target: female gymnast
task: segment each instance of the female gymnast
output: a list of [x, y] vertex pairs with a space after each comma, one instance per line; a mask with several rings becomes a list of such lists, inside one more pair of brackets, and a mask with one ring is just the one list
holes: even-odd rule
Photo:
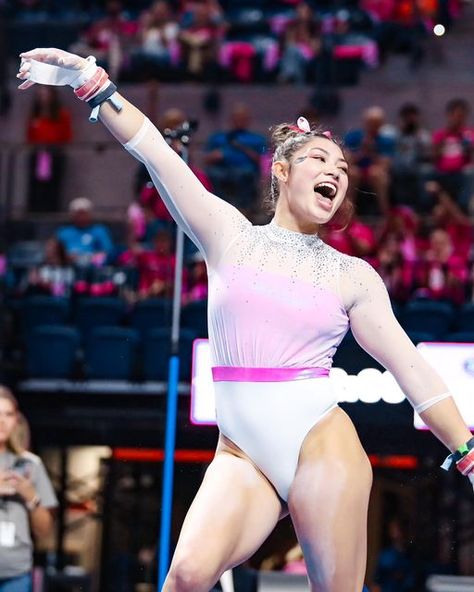
[[224, 571], [247, 560], [264, 541], [282, 516], [290, 513], [307, 565], [312, 592], [361, 592], [366, 567], [366, 518], [372, 478], [370, 464], [349, 418], [339, 407], [328, 377], [333, 355], [349, 326], [362, 347], [389, 369], [429, 428], [452, 451], [445, 465], [455, 462], [462, 473], [472, 477], [474, 470], [474, 442], [442, 380], [421, 356], [394, 318], [384, 284], [370, 265], [360, 259], [341, 254], [324, 243], [318, 236], [319, 226], [331, 220], [344, 201], [348, 185], [347, 165], [342, 149], [328, 134], [313, 130], [302, 117], [296, 126], [282, 125], [275, 129], [276, 148], [272, 167], [272, 193], [275, 204], [274, 219], [266, 226], [254, 226], [229, 204], [208, 192], [145, 116], [116, 92], [106, 73], [91, 58], [85, 59], [57, 49], [36, 49], [22, 54], [19, 74], [21, 90], [37, 83], [70, 84], [79, 98], [88, 102], [93, 112], [132, 155], [145, 164], [175, 220], [194, 241], [205, 257], [209, 278], [209, 331], [220, 433], [216, 454], [186, 517], [163, 592], [208, 592]]

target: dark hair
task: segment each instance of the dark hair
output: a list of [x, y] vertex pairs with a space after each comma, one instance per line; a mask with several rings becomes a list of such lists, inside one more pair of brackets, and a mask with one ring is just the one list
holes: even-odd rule
[[462, 98], [454, 98], [449, 101], [446, 105], [446, 113], [450, 114], [451, 113], [458, 109], [462, 109], [469, 113], [470, 109], [470, 105], [468, 101]]
[[412, 103], [404, 103], [399, 110], [399, 116], [403, 117], [403, 116], [415, 114], [419, 114], [420, 113], [420, 109], [419, 108], [416, 104]]
[[[309, 142], [315, 138], [323, 138], [331, 141], [339, 147], [344, 153], [343, 144], [338, 138], [333, 136], [321, 127], [311, 127], [310, 131], [305, 132], [299, 129], [295, 124], [284, 123], [271, 128], [271, 136], [273, 151], [272, 163], [282, 159], [289, 162], [294, 153]], [[346, 197], [334, 217], [338, 229], [344, 229], [349, 222], [353, 214], [353, 203]], [[279, 196], [279, 187], [278, 180], [272, 171], [271, 178], [270, 194], [265, 197], [264, 204], [265, 210], [269, 213], [273, 213]]]

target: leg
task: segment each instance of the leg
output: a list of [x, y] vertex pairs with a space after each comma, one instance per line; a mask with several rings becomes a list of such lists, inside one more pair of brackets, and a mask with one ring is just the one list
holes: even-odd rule
[[366, 565], [366, 529], [368, 502], [372, 479], [371, 468], [351, 421], [341, 409], [337, 408], [312, 429], [303, 443], [295, 478], [290, 490], [288, 504], [297, 535], [305, 556], [312, 592], [358, 592], [362, 589]]
[[279, 519], [282, 512], [281, 502], [270, 484], [244, 454], [237, 456], [233, 453], [233, 449], [222, 443], [219, 447], [216, 456], [209, 467], [195, 499], [185, 519], [163, 592], [208, 592], [224, 571], [241, 563], [253, 554], [271, 532]]

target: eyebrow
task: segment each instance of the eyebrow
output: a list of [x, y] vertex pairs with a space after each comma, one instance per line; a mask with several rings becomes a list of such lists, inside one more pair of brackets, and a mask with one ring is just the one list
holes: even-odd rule
[[[310, 152], [313, 150], [317, 150], [321, 151], [327, 155], [329, 156], [329, 152], [326, 150], [320, 147], [315, 146], [311, 148], [310, 148], [308, 152]], [[338, 161], [341, 161], [347, 164], [348, 164], [347, 160], [344, 158], [339, 158]]]

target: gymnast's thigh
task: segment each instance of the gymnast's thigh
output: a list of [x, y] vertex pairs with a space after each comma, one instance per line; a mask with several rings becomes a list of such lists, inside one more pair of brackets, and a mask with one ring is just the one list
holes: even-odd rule
[[298, 538], [304, 553], [312, 588], [324, 592], [360, 592], [365, 575], [367, 511], [372, 479], [371, 466], [352, 423], [342, 409], [336, 408], [310, 431], [302, 445], [297, 471], [289, 493], [289, 508]]
[[243, 562], [255, 552], [272, 531], [283, 512], [281, 502], [272, 486], [248, 458], [229, 442], [221, 438], [215, 457], [207, 470], [200, 488], [186, 516], [178, 542], [173, 562], [186, 561], [192, 556], [193, 561], [205, 562], [208, 567], [217, 574]]

